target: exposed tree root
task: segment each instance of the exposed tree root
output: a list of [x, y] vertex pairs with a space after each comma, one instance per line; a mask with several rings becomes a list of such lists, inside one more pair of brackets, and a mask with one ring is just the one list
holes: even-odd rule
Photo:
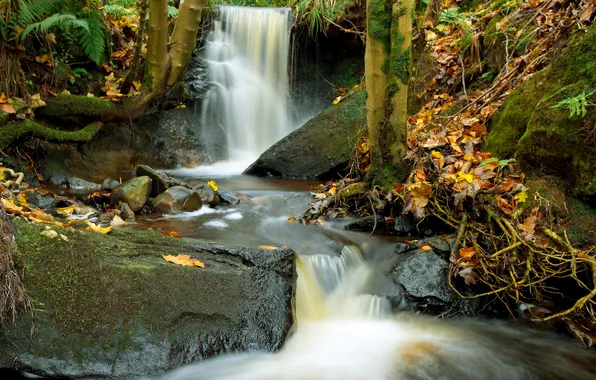
[[9, 124], [0, 128], [0, 150], [4, 150], [16, 140], [26, 136], [33, 136], [44, 140], [58, 142], [89, 142], [102, 127], [103, 123], [99, 122], [95, 122], [88, 125], [82, 129], [77, 131], [64, 131], [51, 128], [29, 120]]

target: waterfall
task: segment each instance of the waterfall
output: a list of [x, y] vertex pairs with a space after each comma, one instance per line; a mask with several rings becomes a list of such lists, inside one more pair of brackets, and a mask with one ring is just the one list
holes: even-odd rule
[[207, 38], [204, 57], [213, 78], [213, 84], [205, 99], [202, 116], [202, 123], [208, 128], [223, 128], [228, 138], [228, 160], [233, 161], [241, 161], [249, 163], [277, 141], [293, 130], [288, 104], [289, 81], [288, 74], [288, 61], [291, 29], [290, 8], [263, 8], [223, 6], [218, 8], [212, 31]]

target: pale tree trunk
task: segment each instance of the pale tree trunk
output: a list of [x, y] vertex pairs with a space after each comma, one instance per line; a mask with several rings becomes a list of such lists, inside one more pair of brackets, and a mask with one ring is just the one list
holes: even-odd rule
[[369, 136], [371, 144], [371, 173], [373, 182], [383, 187], [404, 179], [409, 171], [408, 165], [404, 161], [406, 146], [407, 104], [407, 92], [411, 68], [412, 19], [414, 0], [367, 0], [367, 37], [365, 57], [365, 75], [367, 90], [367, 120]]
[[171, 86], [178, 82], [192, 54], [195, 45], [198, 28], [201, 22], [202, 12], [205, 4], [205, 0], [186, 0], [179, 6], [179, 15], [170, 40], [170, 45], [171, 71], [168, 76], [167, 85]]
[[168, 27], [168, 15], [167, 0], [150, 0], [149, 7], [150, 16], [149, 20], [147, 54], [147, 74], [151, 76], [152, 84], [152, 91], [159, 91], [163, 86], [166, 80], [168, 72], [169, 58], [167, 49]]
[[424, 28], [434, 28], [437, 24], [439, 20], [439, 17], [442, 6], [442, 0], [429, 0], [429, 2], [426, 10], [423, 24]]

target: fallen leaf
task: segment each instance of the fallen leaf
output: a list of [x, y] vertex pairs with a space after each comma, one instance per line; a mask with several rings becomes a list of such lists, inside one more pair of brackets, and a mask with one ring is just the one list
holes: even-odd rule
[[112, 226], [104, 227], [101, 226], [101, 224], [97, 224], [97, 225], [91, 222], [88, 221], [85, 223], [89, 226], [85, 229], [103, 234], [106, 234], [112, 231]]
[[203, 268], [205, 267], [205, 264], [201, 261], [195, 258], [190, 257], [189, 255], [184, 254], [180, 254], [176, 256], [170, 255], [163, 255], [162, 257], [167, 261], [178, 265], [185, 266], [197, 266]]
[[208, 185], [215, 191], [218, 191], [218, 187], [215, 181], [208, 181]]
[[40, 235], [45, 236], [49, 238], [53, 239], [57, 237], [58, 237], [58, 233], [56, 231], [49, 229], [51, 230], [45, 230], [40, 233]]
[[419, 247], [421, 250], [426, 251], [430, 251], [434, 249], [431, 246], [427, 245], [423, 245]]
[[16, 112], [14, 108], [14, 107], [8, 104], [0, 104], [0, 110], [6, 112], [4, 113], [13, 114]]
[[468, 247], [470, 248], [462, 248], [459, 250], [459, 254], [461, 258], [468, 259], [472, 258], [476, 253], [475, 249], [472, 247]]
[[172, 231], [168, 232], [161, 232], [161, 234], [172, 237], [177, 238], [182, 238], [181, 234], [175, 231]]
[[296, 218], [293, 216], [292, 216], [288, 218], [287, 221], [292, 223], [296, 221]]
[[259, 248], [269, 250], [273, 250], [278, 249], [278, 247], [269, 245], [261, 245], [257, 247]]
[[514, 196], [514, 199], [521, 203], [524, 203], [527, 199], [528, 195], [527, 192], [524, 191], [519, 193]]
[[337, 192], [337, 188], [334, 186], [328, 190], [328, 193], [332, 195], [335, 195]]

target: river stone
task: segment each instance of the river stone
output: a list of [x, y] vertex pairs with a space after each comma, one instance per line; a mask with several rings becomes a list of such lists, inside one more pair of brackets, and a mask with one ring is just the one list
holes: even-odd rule
[[366, 101], [366, 96], [363, 90], [343, 100], [337, 105], [331, 107], [309, 121], [303, 126], [282, 139], [267, 150], [252, 164], [245, 170], [245, 174], [296, 179], [326, 179], [337, 178], [341, 173], [345, 173], [354, 147], [360, 136], [365, 133], [366, 121], [365, 105]]
[[407, 215], [402, 214], [395, 218], [395, 220], [394, 229], [397, 234], [402, 235], [407, 235], [412, 233], [415, 231], [415, 227], [410, 219], [411, 218]]
[[[280, 348], [293, 323], [292, 304], [296, 278], [293, 252], [287, 249], [269, 250], [231, 246], [190, 239], [175, 239], [148, 231], [115, 230], [109, 236], [86, 231], [75, 231], [55, 226], [51, 227], [69, 238], [68, 243], [58, 239], [50, 242], [40, 234], [43, 226], [16, 219], [18, 251], [15, 261], [19, 266], [26, 261], [27, 265], [23, 269], [27, 289], [36, 311], [33, 336], [31, 336], [32, 319], [23, 314], [15, 323], [3, 328], [0, 338], [0, 368], [5, 367], [28, 370], [33, 373], [74, 378], [134, 378], [159, 376], [169, 369], [227, 352], [252, 351], [274, 351]], [[205, 262], [205, 268], [179, 266], [165, 261], [161, 255], [183, 253]]]
[[200, 209], [202, 205], [201, 199], [201, 195], [197, 192], [181, 186], [175, 186], [169, 188], [151, 201], [151, 207], [155, 213], [166, 214], [179, 213], [183, 211], [194, 211]]
[[239, 203], [240, 201], [239, 200], [232, 192], [224, 190], [219, 190], [218, 189], [217, 194], [221, 202], [221, 203], [228, 204], [232, 204], [234, 205]]
[[26, 191], [22, 193], [26, 200], [28, 205], [37, 208], [41, 209], [48, 212], [54, 210], [56, 206], [57, 202], [56, 196], [49, 192], [45, 191]]
[[126, 182], [114, 189], [111, 195], [111, 204], [115, 206], [119, 201], [127, 203], [133, 212], [140, 211], [148, 200], [152, 184], [152, 180], [147, 176], [142, 176], [140, 177], [134, 178]]
[[155, 197], [163, 192], [167, 189], [174, 186], [179, 186], [190, 187], [183, 182], [173, 178], [164, 173], [162, 173], [154, 169], [147, 165], [140, 165], [136, 167], [135, 172], [137, 177], [144, 176], [149, 176], [152, 180], [152, 188], [150, 196]]
[[348, 230], [355, 231], [372, 232], [373, 230], [376, 232], [387, 232], [387, 225], [385, 219], [381, 214], [376, 216], [366, 216], [358, 219], [347, 224], [344, 228]]
[[111, 191], [120, 185], [120, 182], [116, 180], [108, 178], [107, 178], [103, 181], [102, 185], [102, 189], [109, 191]]
[[199, 192], [200, 196], [203, 203], [211, 205], [216, 205], [218, 202], [218, 198], [216, 193], [210, 185], [204, 183], [200, 183], [195, 186], [192, 190], [194, 192]]
[[136, 221], [134, 212], [131, 210], [127, 203], [121, 203], [120, 207], [117, 209], [120, 211], [120, 215], [122, 219], [126, 222], [130, 223], [134, 223]]

